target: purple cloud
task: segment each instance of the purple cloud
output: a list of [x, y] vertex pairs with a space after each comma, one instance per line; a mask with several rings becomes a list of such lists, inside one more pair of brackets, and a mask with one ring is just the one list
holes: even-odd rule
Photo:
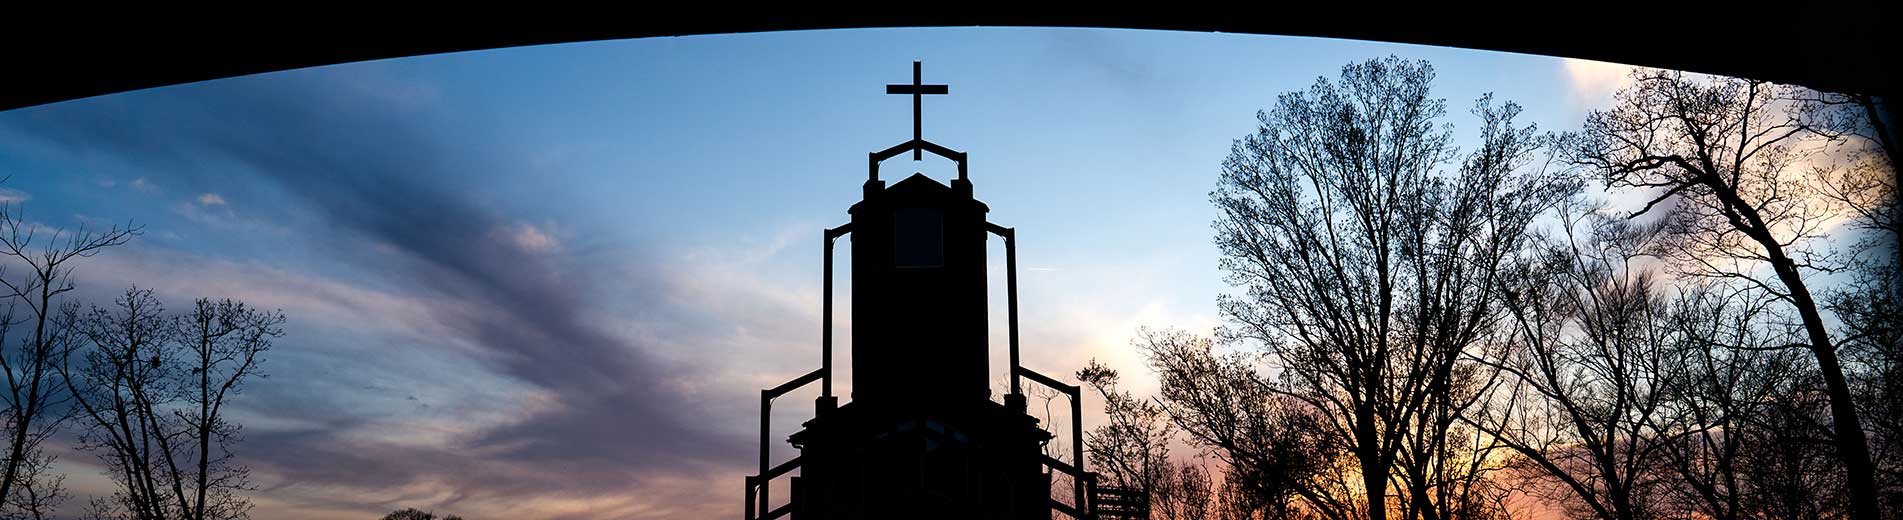
[[[692, 411], [698, 401], [668, 383], [679, 375], [653, 357], [653, 345], [634, 344], [603, 329], [596, 319], [600, 286], [664, 286], [662, 272], [636, 269], [636, 280], [602, 278], [629, 276], [628, 269], [596, 269], [585, 255], [570, 254], [537, 228], [519, 223], [502, 209], [485, 204], [454, 180], [520, 176], [515, 159], [442, 142], [420, 120], [430, 115], [419, 108], [361, 92], [317, 70], [148, 91], [19, 111], [1, 123], [83, 155], [105, 156], [180, 178], [166, 183], [187, 186], [266, 184], [310, 217], [292, 229], [328, 255], [427, 301], [456, 302], [426, 309], [427, 329], [444, 335], [440, 342], [474, 346], [488, 371], [542, 390], [550, 398], [511, 423], [463, 432], [452, 445], [420, 446], [361, 439], [362, 413], [327, 402], [338, 396], [298, 396], [264, 390], [258, 413], [301, 422], [304, 427], [253, 432], [241, 447], [249, 464], [277, 482], [389, 490], [422, 481], [440, 482], [456, 491], [440, 505], [447, 508], [468, 499], [637, 493], [646, 482], [664, 476], [724, 474], [739, 468], [750, 446], [743, 436], [717, 430]], [[270, 369], [285, 380], [320, 375], [283, 351], [317, 338], [288, 338]], [[233, 190], [195, 200], [258, 200]], [[459, 378], [470, 374], [420, 372], [418, 378]], [[409, 506], [373, 502], [357, 507]]]

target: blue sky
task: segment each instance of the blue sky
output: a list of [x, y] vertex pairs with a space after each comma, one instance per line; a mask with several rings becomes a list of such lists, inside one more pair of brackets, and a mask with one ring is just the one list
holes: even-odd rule
[[[258, 518], [367, 518], [401, 507], [433, 508], [476, 518], [675, 518], [732, 516], [753, 454], [758, 391], [817, 365], [820, 230], [845, 222], [865, 174], [865, 154], [910, 138], [910, 97], [883, 95], [883, 84], [908, 82], [916, 59], [928, 83], [949, 83], [950, 95], [925, 99], [924, 137], [970, 154], [970, 175], [994, 222], [1018, 228], [1025, 363], [1046, 373], [1068, 374], [1093, 356], [1124, 372], [1138, 392], [1152, 387], [1128, 342], [1138, 326], [1209, 330], [1221, 282], [1206, 199], [1231, 140], [1254, 130], [1256, 110], [1353, 62], [1392, 54], [1431, 61], [1459, 143], [1470, 143], [1476, 121], [1466, 110], [1485, 91], [1526, 106], [1521, 119], [1551, 130], [1575, 129], [1589, 109], [1606, 106], [1623, 66], [1492, 52], [1325, 39], [1122, 30], [965, 28], [856, 30], [680, 37], [527, 47], [348, 64], [197, 83], [0, 112], [0, 193], [35, 223], [66, 228], [133, 222], [145, 235], [78, 266], [79, 299], [101, 301], [130, 284], [153, 288], [175, 308], [199, 296], [236, 298], [287, 312], [289, 332], [237, 406], [247, 433], [239, 454], [256, 472]], [[80, 498], [109, 490], [89, 454], [68, 452], [61, 462]], [[993, 371], [1003, 376], [1002, 248], [993, 242]], [[955, 175], [949, 162], [899, 158], [883, 167], [889, 180], [917, 171], [943, 180]], [[791, 425], [809, 411], [805, 394], [791, 398], [776, 424]], [[839, 332], [849, 346], [843, 299]]]

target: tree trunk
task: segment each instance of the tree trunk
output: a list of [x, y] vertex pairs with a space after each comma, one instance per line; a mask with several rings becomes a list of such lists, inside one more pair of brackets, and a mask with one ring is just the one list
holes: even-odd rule
[[1789, 260], [1776, 250], [1772, 257], [1777, 266], [1778, 277], [1791, 289], [1791, 296], [1799, 312], [1825, 384], [1831, 411], [1835, 439], [1846, 470], [1850, 518], [1854, 520], [1881, 520], [1877, 499], [1876, 476], [1866, 435], [1852, 400], [1852, 395], [1836, 352], [1812, 297]]
[[1377, 427], [1372, 406], [1364, 402], [1356, 408], [1358, 423], [1356, 427], [1357, 449], [1367, 504], [1367, 520], [1387, 520], [1385, 494], [1390, 468], [1383, 453], [1382, 444], [1377, 435]]
[[19, 476], [19, 465], [26, 455], [26, 442], [34, 416], [38, 415], [39, 388], [46, 355], [46, 317], [51, 311], [49, 304], [53, 295], [50, 291], [51, 278], [41, 275], [40, 297], [33, 340], [27, 358], [32, 365], [26, 368], [31, 374], [26, 402], [18, 403], [14, 418], [15, 433], [9, 441], [9, 459], [3, 474], [0, 478], [0, 506], [9, 499], [16, 480]]
[[1748, 204], [1714, 174], [1706, 173], [1704, 181], [1724, 205], [1732, 209], [1742, 221], [1734, 220], [1735, 225], [1764, 249], [1779, 280], [1788, 289], [1791, 302], [1800, 315], [1809, 343], [1809, 349], [1814, 355], [1825, 383], [1831, 411], [1835, 440], [1846, 471], [1850, 520], [1882, 520], [1877, 500], [1876, 477], [1866, 437], [1833, 343], [1816, 304], [1794, 262], [1786, 253], [1752, 205]]

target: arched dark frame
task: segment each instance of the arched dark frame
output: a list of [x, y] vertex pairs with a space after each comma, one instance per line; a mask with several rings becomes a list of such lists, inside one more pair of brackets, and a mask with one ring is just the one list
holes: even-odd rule
[[1447, 46], [1589, 59], [1770, 80], [1832, 91], [1894, 96], [1895, 54], [1880, 49], [1891, 29], [1891, 8], [1876, 2], [1840, 2], [1778, 9], [1698, 6], [1668, 7], [1654, 2], [1638, 6], [1598, 5], [1560, 12], [1530, 6], [1425, 8], [1305, 7], [1289, 4], [1247, 8], [1164, 7], [1147, 9], [1028, 12], [1023, 8], [940, 6], [931, 14], [754, 10], [743, 13], [684, 4], [664, 11], [645, 9], [586, 12], [520, 6], [492, 12], [423, 13], [404, 15], [368, 10], [297, 14], [297, 18], [268, 18], [233, 24], [229, 13], [143, 13], [100, 21], [101, 13], [71, 13], [67, 16], [19, 14], [0, 41], [0, 110], [201, 80], [356, 61], [471, 50], [608, 39], [809, 29], [936, 26], [1056, 26], [1209, 31], [1341, 38]]

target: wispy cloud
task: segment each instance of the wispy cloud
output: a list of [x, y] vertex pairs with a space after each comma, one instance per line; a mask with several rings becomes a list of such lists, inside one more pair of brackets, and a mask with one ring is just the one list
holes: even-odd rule
[[492, 236], [526, 253], [537, 254], [545, 254], [557, 252], [561, 247], [560, 241], [540, 227], [526, 223], [519, 223], [501, 227], [492, 232]]
[[[710, 427], [703, 411], [707, 396], [687, 391], [694, 376], [655, 357], [662, 345], [637, 343], [600, 313], [603, 286], [670, 287], [667, 273], [653, 268], [604, 271], [590, 258], [571, 253], [551, 227], [523, 223], [443, 180], [518, 175], [518, 158], [442, 141], [415, 121], [429, 117], [429, 87], [394, 96], [365, 95], [362, 82], [338, 80], [317, 70], [135, 93], [72, 104], [30, 109], [13, 119], [19, 130], [80, 153], [106, 153], [164, 174], [176, 185], [264, 184], [315, 218], [296, 229], [323, 258], [377, 276], [378, 292], [310, 281], [307, 287], [226, 288], [264, 304], [298, 305], [351, 340], [381, 343], [382, 354], [360, 353], [358, 361], [314, 354], [277, 369], [288, 378], [303, 380], [368, 363], [415, 359], [418, 377], [502, 382], [523, 388], [490, 405], [511, 412], [489, 422], [447, 417], [454, 428], [428, 442], [364, 435], [373, 423], [358, 401], [384, 398], [407, 410], [422, 410], [410, 391], [323, 392], [275, 403], [279, 427], [250, 433], [245, 448], [263, 480], [302, 497], [338, 488], [341, 503], [380, 489], [387, 500], [437, 501], [419, 507], [466, 503], [490, 516], [555, 517], [581, 510], [606, 518], [622, 512], [695, 516], [680, 508], [713, 507], [705, 479], [738, 470], [744, 434]], [[665, 297], [626, 302], [641, 314], [679, 314]], [[194, 196], [192, 208], [228, 210], [229, 191]], [[667, 482], [687, 482], [674, 491], [694, 496], [651, 505]], [[413, 328], [407, 335], [374, 334], [375, 323]], [[130, 185], [151, 193], [157, 185], [142, 176]], [[236, 165], [246, 176], [207, 178]], [[397, 355], [408, 344], [436, 354]], [[390, 504], [358, 504], [352, 507], [367, 511]], [[531, 511], [508, 504], [545, 504]], [[283, 280], [309, 279], [284, 272]]]
[[15, 204], [24, 202], [31, 199], [31, 194], [16, 189], [0, 187], [0, 204]]
[[1612, 95], [1631, 83], [1630, 73], [1637, 67], [1614, 63], [1568, 58], [1559, 60], [1570, 85], [1570, 93], [1574, 106], [1582, 108], [1598, 108], [1609, 105]]

